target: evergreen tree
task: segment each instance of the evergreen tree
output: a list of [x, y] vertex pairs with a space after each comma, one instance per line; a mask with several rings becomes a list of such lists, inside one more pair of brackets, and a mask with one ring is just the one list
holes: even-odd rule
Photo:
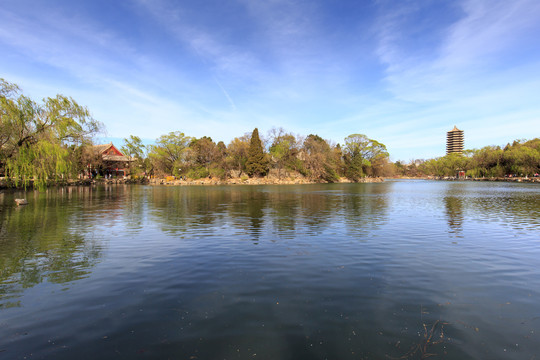
[[262, 143], [259, 137], [258, 129], [256, 127], [251, 135], [250, 146], [248, 152], [248, 158], [246, 164], [246, 171], [249, 176], [263, 176], [268, 173], [269, 163], [267, 158], [263, 151]]

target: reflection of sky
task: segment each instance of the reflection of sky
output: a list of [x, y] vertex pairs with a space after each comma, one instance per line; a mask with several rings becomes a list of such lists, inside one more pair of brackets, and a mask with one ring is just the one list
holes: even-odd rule
[[[242, 339], [259, 336], [287, 349], [283, 342], [291, 339], [271, 334], [286, 334], [346, 346], [366, 346], [358, 342], [344, 343], [352, 334], [384, 347], [394, 343], [416, 340], [424, 322], [430, 324], [437, 320], [448, 322], [447, 330], [454, 341], [446, 344], [450, 350], [458, 348], [473, 358], [481, 358], [477, 345], [484, 341], [489, 355], [496, 354], [500, 344], [518, 343], [526, 354], [534, 353], [535, 339], [524, 338], [532, 330], [539, 330], [532, 319], [539, 311], [536, 300], [540, 294], [540, 279], [537, 264], [540, 253], [538, 242], [540, 228], [535, 219], [540, 194], [534, 187], [467, 183], [401, 181], [378, 184], [345, 184], [292, 187], [116, 187], [59, 199], [49, 194], [49, 209], [66, 209], [71, 216], [69, 231], [84, 237], [86, 246], [97, 244], [101, 251], [98, 261], [87, 268], [89, 276], [63, 284], [51, 284], [47, 279], [21, 294], [22, 308], [11, 314], [10, 329], [34, 325], [28, 313], [40, 311], [39, 324], [29, 338], [32, 344], [39, 344], [40, 339], [30, 337], [50, 329], [65, 340], [67, 317], [81, 313], [68, 328], [78, 330], [78, 336], [119, 339], [137, 329], [139, 342], [157, 335], [144, 335], [140, 325], [160, 334], [164, 328], [170, 328], [169, 336], [187, 346], [191, 335], [198, 333], [206, 346], [218, 334], [240, 333]], [[458, 239], [449, 223], [457, 212], [462, 219]], [[73, 344], [86, 341], [79, 337]], [[99, 329], [90, 332], [87, 326]], [[448, 205], [449, 198], [457, 204]]]
[[[538, 203], [540, 194], [536, 188], [502, 185], [434, 183], [426, 185], [427, 191], [417, 192], [414, 184], [400, 184], [396, 186], [405, 192], [391, 202], [389, 216], [391, 226], [396, 229], [395, 244], [391, 250], [393, 260], [416, 281], [426, 281], [426, 287], [433, 287], [434, 302], [455, 301], [474, 301], [475, 296], [483, 296], [491, 291], [502, 291], [494, 277], [514, 278], [522, 289], [535, 286], [526, 283], [532, 280], [529, 272], [533, 269], [521, 264], [533, 264], [539, 256], [538, 242], [540, 227], [536, 213], [531, 211]], [[405, 197], [418, 198], [410, 202], [403, 201]], [[399, 276], [399, 270], [395, 270], [390, 277]], [[430, 191], [430, 187], [434, 190], [447, 188], [441, 192]], [[456, 286], [466, 280], [466, 287]], [[530, 277], [522, 277], [528, 273]], [[460, 234], [456, 238], [456, 231]]]

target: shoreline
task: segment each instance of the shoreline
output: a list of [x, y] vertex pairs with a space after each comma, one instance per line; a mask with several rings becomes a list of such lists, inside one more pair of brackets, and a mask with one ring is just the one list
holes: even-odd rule
[[[168, 186], [212, 186], [235, 185], [302, 185], [328, 183], [308, 180], [307, 178], [297, 178], [289, 177], [280, 179], [273, 177], [249, 178], [230, 178], [226, 179], [204, 178], [195, 180], [189, 179], [178, 179], [171, 176], [165, 178], [141, 179], [84, 179], [61, 181], [59, 182], [51, 181], [46, 188], [72, 186], [112, 185], [137, 185]], [[10, 186], [5, 179], [0, 179], [0, 190], [24, 190], [24, 186]], [[384, 178], [369, 178], [365, 177], [356, 183], [376, 183], [383, 182]], [[345, 178], [341, 178], [334, 183], [355, 183], [354, 181]], [[31, 180], [26, 187], [26, 190], [35, 190]]]
[[472, 181], [503, 182], [507, 182], [530, 183], [540, 183], [540, 177], [521, 177], [503, 178], [499, 177], [483, 178], [468, 178], [446, 177], [439, 177], [433, 180], [454, 181]]
[[[60, 182], [51, 182], [46, 188], [56, 187], [75, 186], [110, 185], [141, 185], [164, 186], [213, 186], [236, 185], [295, 185], [324, 184], [329, 182], [312, 181], [305, 178], [297, 178], [289, 177], [280, 179], [272, 177], [252, 178], [230, 178], [226, 179], [204, 178], [195, 180], [187, 179], [177, 179], [173, 177], [165, 177], [167, 178], [139, 179], [93, 179], [71, 180]], [[379, 183], [389, 180], [424, 180], [447, 181], [476, 181], [499, 182], [534, 183], [540, 183], [540, 177], [516, 177], [508, 178], [504, 177], [478, 178], [466, 178], [433, 176], [411, 177], [403, 176], [381, 178], [383, 177], [367, 177], [355, 182], [345, 178], [341, 178], [333, 184], [354, 183]], [[24, 190], [24, 186], [8, 186], [6, 179], [0, 179], [0, 190]], [[32, 181], [25, 190], [33, 190]]]
[[540, 183], [540, 177], [514, 177], [510, 178], [506, 177], [496, 177], [470, 178], [439, 176], [433, 176], [411, 177], [402, 176], [398, 177], [390, 177], [386, 179], [405, 180], [425, 180], [448, 181], [477, 181], [500, 182], [507, 182], [530, 183]]
[[[154, 185], [181, 186], [204, 185], [265, 185], [302, 185], [328, 183], [326, 182], [318, 182], [309, 180], [305, 178], [273, 178], [264, 177], [260, 178], [239, 178], [219, 179], [205, 178], [194, 180], [188, 179], [184, 180], [167, 178], [153, 179], [149, 179], [145, 184]], [[370, 183], [383, 182], [384, 178], [365, 178], [357, 183]], [[346, 178], [345, 177], [334, 183], [355, 183]]]

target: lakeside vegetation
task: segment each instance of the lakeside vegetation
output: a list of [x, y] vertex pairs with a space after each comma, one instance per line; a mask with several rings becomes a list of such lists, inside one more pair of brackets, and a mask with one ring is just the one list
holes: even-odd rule
[[289, 176], [301, 176], [315, 182], [336, 182], [341, 177], [345, 177], [353, 181], [357, 181], [366, 176], [385, 176], [391, 174], [391, 166], [385, 145], [362, 134], [353, 134], [345, 138], [343, 148], [317, 135], [311, 134], [305, 137], [287, 132], [283, 129], [272, 129], [263, 140], [256, 127], [253, 132], [234, 138], [228, 146], [221, 142], [215, 143], [210, 137], [195, 138], [189, 137], [180, 132], [172, 132], [157, 139], [156, 144], [145, 148], [139, 138], [132, 136], [124, 140], [125, 144], [122, 148], [138, 160], [134, 167], [136, 172], [151, 173], [159, 176], [170, 175], [195, 179], [210, 177], [223, 179], [229, 177], [264, 177], [271, 173], [278, 178]]
[[454, 153], [445, 156], [427, 160], [414, 160], [407, 164], [398, 161], [394, 163], [395, 170], [398, 175], [411, 177], [424, 176], [453, 177], [461, 170], [467, 177], [476, 178], [489, 178], [518, 177], [532, 177], [540, 173], [540, 138], [535, 138], [531, 140], [516, 140], [503, 147], [497, 146], [487, 146], [480, 149], [466, 150], [462, 154]]
[[[363, 134], [351, 134], [345, 138], [342, 144], [331, 142], [314, 133], [304, 136], [291, 133], [281, 128], [273, 128], [263, 137], [256, 127], [252, 132], [236, 137], [227, 145], [222, 141], [216, 142], [206, 135], [200, 138], [190, 137], [179, 131], [173, 132], [160, 136], [153, 145], [144, 145], [139, 136], [131, 135], [124, 139], [120, 147], [123, 153], [129, 158], [127, 170], [133, 178], [158, 177], [172, 176], [194, 180], [203, 178], [224, 179], [230, 178], [271, 177], [275, 179], [290, 178], [302, 178], [314, 182], [337, 182], [344, 178], [354, 182], [362, 181], [365, 177], [415, 176], [455, 176], [458, 170], [472, 177], [503, 177], [509, 174], [532, 176], [540, 171], [540, 139], [514, 141], [503, 148], [491, 146], [428, 160], [415, 160], [408, 164], [398, 161], [391, 164], [386, 146], [378, 141]], [[69, 97], [58, 95], [37, 102], [24, 95], [16, 84], [0, 79], [0, 172], [5, 178], [8, 186], [28, 186], [31, 182], [35, 188], [44, 189], [48, 184], [77, 179], [86, 174], [89, 168], [100, 169], [103, 160], [93, 147], [95, 137], [104, 130], [103, 124], [93, 118], [88, 109]]]
[[[388, 176], [393, 171], [385, 145], [362, 134], [351, 134], [344, 139], [343, 147], [314, 134], [306, 136], [295, 135], [282, 129], [273, 129], [263, 138], [256, 127], [252, 132], [235, 138], [227, 145], [221, 141], [217, 142], [206, 136], [200, 138], [190, 137], [179, 131], [173, 132], [160, 136], [153, 145], [144, 145], [139, 137], [132, 135], [124, 139], [121, 150], [130, 159], [128, 169], [131, 176], [136, 177], [153, 176], [162, 177], [170, 175], [194, 179], [209, 177], [223, 179], [230, 177], [264, 177], [272, 173], [279, 178], [286, 176], [300, 176], [315, 182], [333, 182], [344, 176], [352, 181], [358, 181], [367, 176]], [[0, 139], [0, 170], [12, 186], [33, 184], [36, 188], [44, 188], [48, 182], [79, 178], [88, 168], [99, 169], [101, 159], [93, 150], [93, 139], [103, 128], [103, 124], [92, 118], [88, 109], [78, 104], [71, 98], [61, 95], [51, 98], [45, 98], [41, 104], [21, 94], [18, 86], [0, 78], [0, 114], [1, 118]]]
[[103, 125], [91, 117], [88, 109], [80, 105], [71, 98], [61, 95], [46, 98], [39, 103], [20, 93], [20, 89], [16, 84], [10, 83], [0, 78], [0, 169], [10, 182], [14, 185], [27, 185], [32, 179], [35, 187], [43, 188], [49, 180], [57, 180], [74, 175], [81, 171], [81, 167], [84, 163], [85, 151], [91, 143], [92, 136], [99, 132]]

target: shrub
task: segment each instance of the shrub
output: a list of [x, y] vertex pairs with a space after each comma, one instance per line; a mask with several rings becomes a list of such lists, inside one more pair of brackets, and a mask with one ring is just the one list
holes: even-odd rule
[[223, 179], [226, 177], [226, 173], [224, 169], [220, 168], [210, 168], [209, 173], [210, 177], [215, 178]]
[[209, 174], [208, 170], [204, 167], [199, 167], [191, 169], [190, 169], [185, 176], [191, 179], [195, 180], [208, 177], [210, 175]]

